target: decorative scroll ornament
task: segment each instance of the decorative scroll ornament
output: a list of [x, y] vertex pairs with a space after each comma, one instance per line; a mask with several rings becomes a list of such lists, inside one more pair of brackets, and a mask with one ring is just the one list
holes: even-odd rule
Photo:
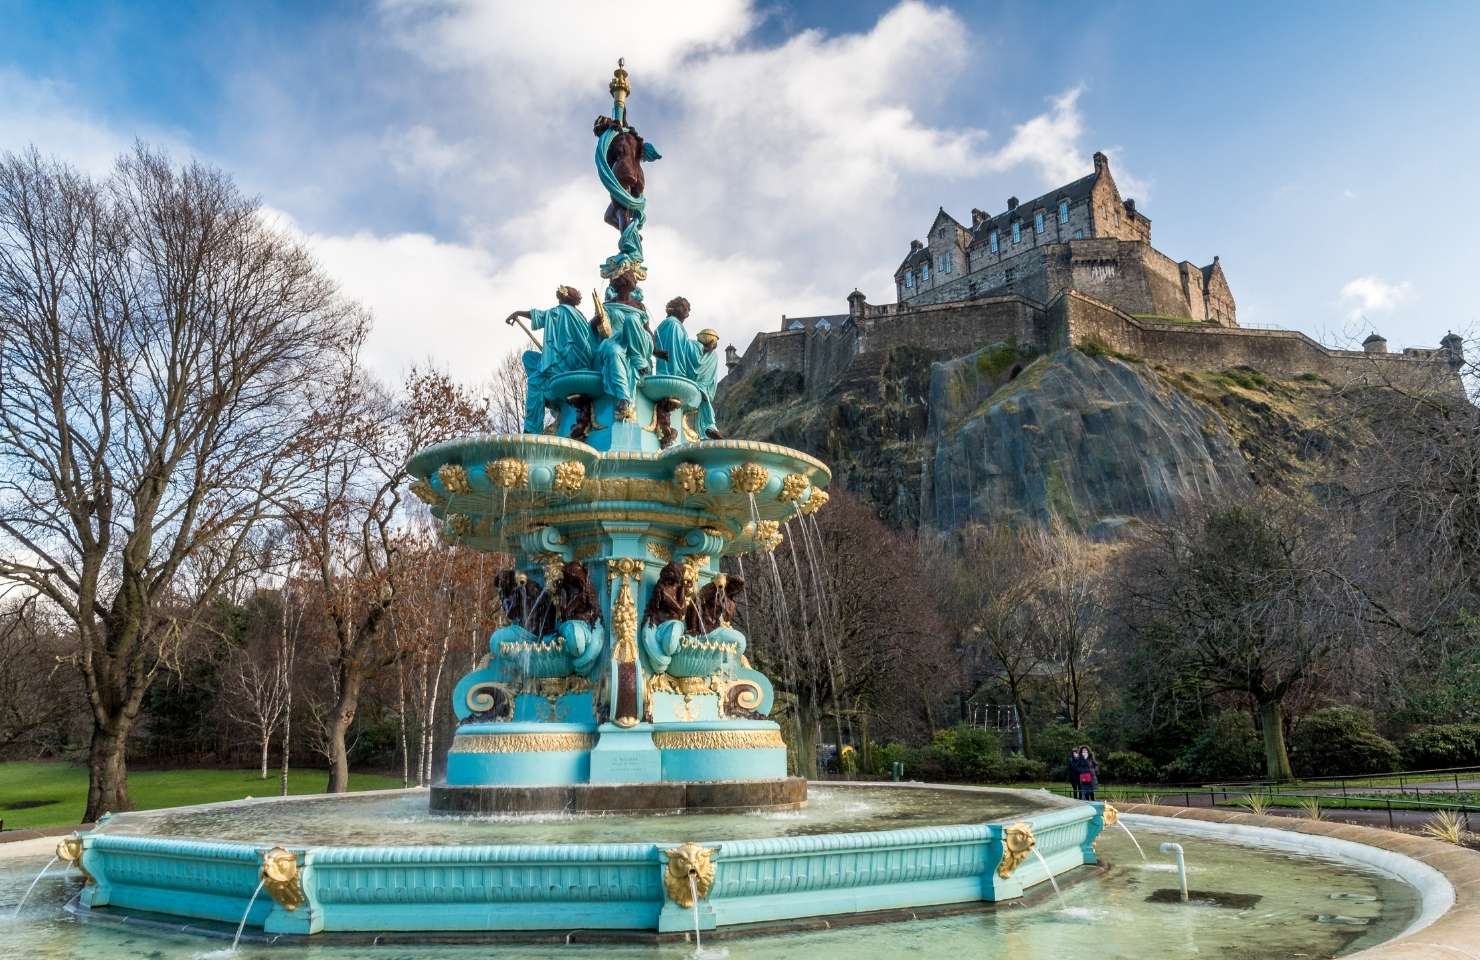
[[500, 683], [486, 682], [477, 684], [469, 689], [465, 698], [465, 705], [472, 714], [484, 714], [495, 711], [501, 711], [505, 707], [512, 707], [515, 696], [512, 688]]
[[699, 900], [706, 899], [713, 885], [715, 874], [715, 866], [712, 859], [715, 850], [688, 841], [678, 847], [666, 850], [667, 866], [664, 876], [664, 886], [668, 897], [681, 907], [687, 909], [692, 908], [696, 903], [695, 894]]
[[75, 865], [84, 878], [84, 884], [96, 882], [83, 865], [82, 857], [84, 850], [82, 839], [79, 835], [75, 833], [62, 839], [57, 845], [55, 852], [56, 858], [65, 864], [71, 866]]
[[528, 464], [515, 458], [508, 457], [490, 462], [486, 465], [487, 474], [491, 482], [498, 486], [506, 489], [527, 487], [530, 469]]
[[813, 488], [811, 494], [805, 502], [800, 505], [799, 514], [805, 515], [814, 513], [823, 508], [827, 503], [829, 499], [828, 493], [821, 489]]
[[781, 489], [777, 497], [778, 502], [787, 503], [797, 501], [806, 490], [810, 482], [805, 475], [797, 473], [787, 474], [783, 479]]
[[704, 468], [698, 463], [687, 462], [679, 464], [675, 469], [673, 480], [674, 485], [688, 495], [700, 494], [706, 492], [706, 476]]
[[732, 487], [738, 492], [752, 495], [761, 491], [769, 480], [769, 472], [763, 467], [753, 462], [748, 462], [731, 468], [730, 473]]
[[437, 470], [437, 475], [444, 488], [451, 494], [467, 494], [472, 492], [471, 486], [466, 469], [462, 465], [449, 463], [442, 466]]
[[566, 461], [555, 465], [553, 487], [558, 492], [575, 494], [580, 491], [586, 475], [586, 469], [584, 464], [578, 461]]
[[1037, 843], [1031, 827], [1027, 822], [1019, 821], [1006, 828], [1003, 834], [1003, 856], [997, 868], [997, 875], [1003, 879], [1007, 879], [1029, 854]]
[[433, 506], [441, 506], [446, 502], [430, 484], [423, 480], [416, 480], [411, 483], [409, 488], [412, 494], [424, 503]]
[[264, 887], [278, 905], [290, 912], [294, 911], [306, 901], [306, 895], [302, 887], [298, 862], [295, 854], [281, 847], [275, 847], [263, 853], [260, 878]]
[[1119, 813], [1117, 809], [1106, 801], [1103, 805], [1102, 823], [1106, 827], [1115, 825], [1119, 820]]

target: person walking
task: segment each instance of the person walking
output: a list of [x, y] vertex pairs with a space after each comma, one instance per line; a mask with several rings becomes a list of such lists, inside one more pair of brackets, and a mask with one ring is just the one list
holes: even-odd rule
[[1076, 747], [1071, 749], [1068, 762], [1067, 773], [1071, 795], [1075, 799], [1081, 799], [1081, 775], [1086, 769], [1084, 760], [1081, 753], [1081, 748]]

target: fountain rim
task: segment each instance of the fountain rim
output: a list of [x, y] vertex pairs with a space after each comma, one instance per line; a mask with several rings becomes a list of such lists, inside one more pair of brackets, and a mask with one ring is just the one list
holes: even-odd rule
[[[405, 464], [406, 472], [419, 477], [430, 476], [439, 466], [449, 463], [463, 463], [462, 451], [481, 444], [493, 447], [508, 445], [562, 449], [586, 458], [589, 462], [651, 464], [672, 460], [682, 462], [700, 451], [736, 451], [788, 458], [803, 463], [815, 473], [808, 479], [815, 485], [825, 485], [832, 480], [832, 472], [824, 462], [797, 449], [762, 441], [725, 439], [676, 444], [659, 451], [616, 450], [603, 452], [583, 442], [550, 434], [502, 433], [473, 434], [431, 445], [414, 453]], [[449, 455], [455, 452], [459, 455], [455, 458]]]

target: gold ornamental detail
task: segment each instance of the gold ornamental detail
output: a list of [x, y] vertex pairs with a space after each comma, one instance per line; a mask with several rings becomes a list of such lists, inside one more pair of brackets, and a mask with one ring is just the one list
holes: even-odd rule
[[446, 528], [451, 535], [462, 538], [469, 536], [474, 528], [472, 518], [467, 515], [458, 513], [451, 513], [446, 516]]
[[588, 692], [592, 689], [592, 684], [588, 678], [578, 675], [570, 675], [565, 677], [549, 678], [543, 678], [538, 683], [538, 692], [540, 696], [552, 701], [564, 695]]
[[706, 472], [700, 464], [691, 462], [680, 463], [674, 470], [673, 484], [689, 496], [706, 492]]
[[513, 690], [504, 684], [490, 682], [478, 683], [470, 688], [465, 698], [465, 705], [474, 714], [485, 713], [493, 709], [500, 704], [499, 693], [503, 698], [503, 702], [512, 705], [515, 697]]
[[295, 854], [281, 847], [275, 847], [262, 854], [260, 877], [263, 886], [278, 905], [290, 912], [294, 911], [306, 901], [306, 895], [301, 884], [299, 865]]
[[664, 563], [670, 562], [672, 558], [672, 552], [669, 546], [650, 540], [645, 542], [645, 548], [649, 555], [655, 559]]
[[467, 494], [472, 492], [467, 472], [462, 465], [448, 463], [438, 468], [437, 475], [443, 486], [450, 494]]
[[698, 731], [657, 731], [652, 734], [654, 744], [661, 749], [679, 750], [752, 749], [785, 749], [785, 743], [779, 730], [704, 730]]
[[84, 850], [82, 838], [75, 833], [62, 839], [57, 845], [55, 852], [56, 858], [65, 864], [71, 866], [76, 866], [84, 879], [84, 884], [95, 882], [93, 878], [84, 866], [82, 858]]
[[528, 463], [511, 457], [506, 457], [486, 464], [485, 468], [490, 481], [497, 486], [505, 489], [522, 488], [528, 485], [530, 469]]
[[1117, 809], [1107, 802], [1103, 804], [1102, 823], [1106, 827], [1115, 825], [1119, 820], [1119, 813]]
[[815, 513], [824, 507], [829, 499], [829, 494], [821, 489], [813, 488], [810, 496], [799, 508], [799, 514], [804, 515]]
[[754, 521], [746, 526], [742, 534], [753, 542], [755, 549], [767, 552], [772, 551], [784, 541], [784, 535], [781, 531], [779, 521], [771, 520]]
[[695, 895], [700, 900], [706, 899], [712, 888], [715, 876], [715, 867], [713, 860], [714, 849], [687, 842], [678, 847], [666, 850], [667, 866], [664, 875], [664, 886], [668, 897], [681, 907], [687, 909], [694, 907], [696, 902]]
[[778, 502], [788, 503], [797, 501], [806, 490], [810, 482], [805, 475], [797, 473], [787, 474], [783, 479], [781, 489], [777, 497]]
[[[614, 638], [613, 660], [620, 665], [633, 664], [632, 670], [636, 671], [637, 649], [638, 614], [631, 585], [632, 578], [640, 576], [645, 562], [637, 558], [617, 558], [608, 563], [609, 574], [621, 581], [612, 609], [610, 621]], [[613, 721], [619, 726], [628, 727], [636, 725], [640, 718], [635, 715], [617, 715]]]
[[412, 494], [424, 503], [431, 506], [441, 506], [446, 502], [428, 482], [419, 479], [412, 482], [409, 488]]
[[569, 752], [589, 750], [595, 747], [597, 740], [596, 733], [515, 733], [506, 735], [492, 734], [472, 734], [456, 736], [449, 752], [460, 754], [490, 754], [544, 752]]
[[557, 464], [554, 469], [554, 476], [553, 487], [558, 492], [575, 494], [581, 491], [586, 475], [586, 469], [583, 463], [571, 460]]
[[1003, 855], [996, 872], [1003, 879], [1007, 879], [1029, 854], [1037, 843], [1031, 827], [1027, 822], [1019, 821], [1007, 827], [1003, 833]]
[[754, 462], [748, 462], [731, 468], [730, 476], [732, 487], [738, 492], [752, 495], [761, 491], [769, 480], [769, 473], [765, 468]]

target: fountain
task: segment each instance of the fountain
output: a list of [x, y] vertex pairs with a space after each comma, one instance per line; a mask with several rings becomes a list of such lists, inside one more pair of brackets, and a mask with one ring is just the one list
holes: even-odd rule
[[[586, 317], [576, 288], [560, 287], [555, 307], [511, 314], [537, 345], [523, 357], [531, 388], [524, 433], [465, 438], [418, 452], [408, 463], [413, 493], [428, 505], [448, 539], [514, 559], [495, 579], [510, 623], [491, 635], [488, 654], [452, 691], [456, 725], [443, 780], [427, 791], [247, 801], [109, 817], [56, 851], [83, 876], [76, 912], [94, 920], [167, 918], [171, 928], [297, 941], [318, 934], [476, 939], [519, 932], [557, 943], [647, 935], [708, 941], [717, 934], [775, 932], [783, 922], [828, 927], [831, 917], [908, 920], [1056, 890], [1065, 904], [1086, 889], [1120, 900], [1117, 916], [1146, 917], [1133, 881], [1103, 871], [1095, 845], [1118, 816], [1109, 804], [1066, 800], [1038, 791], [900, 784], [812, 785], [789, 775], [771, 680], [753, 666], [734, 616], [744, 577], [722, 573], [721, 559], [754, 555], [779, 580], [772, 552], [828, 502], [829, 468], [809, 455], [777, 445], [720, 437], [713, 412], [717, 335], [687, 336], [688, 301], [674, 297], [654, 335], [643, 300], [644, 164], [661, 156], [628, 123], [629, 75], [620, 64], [610, 84], [612, 112], [595, 123], [597, 173], [611, 200], [604, 217], [620, 237]], [[1324, 944], [1330, 929], [1302, 930], [1301, 937]], [[828, 669], [846, 669], [846, 651], [833, 650]], [[812, 535], [802, 545], [811, 565], [821, 542]], [[1378, 888], [1353, 881], [1355, 896]]]

